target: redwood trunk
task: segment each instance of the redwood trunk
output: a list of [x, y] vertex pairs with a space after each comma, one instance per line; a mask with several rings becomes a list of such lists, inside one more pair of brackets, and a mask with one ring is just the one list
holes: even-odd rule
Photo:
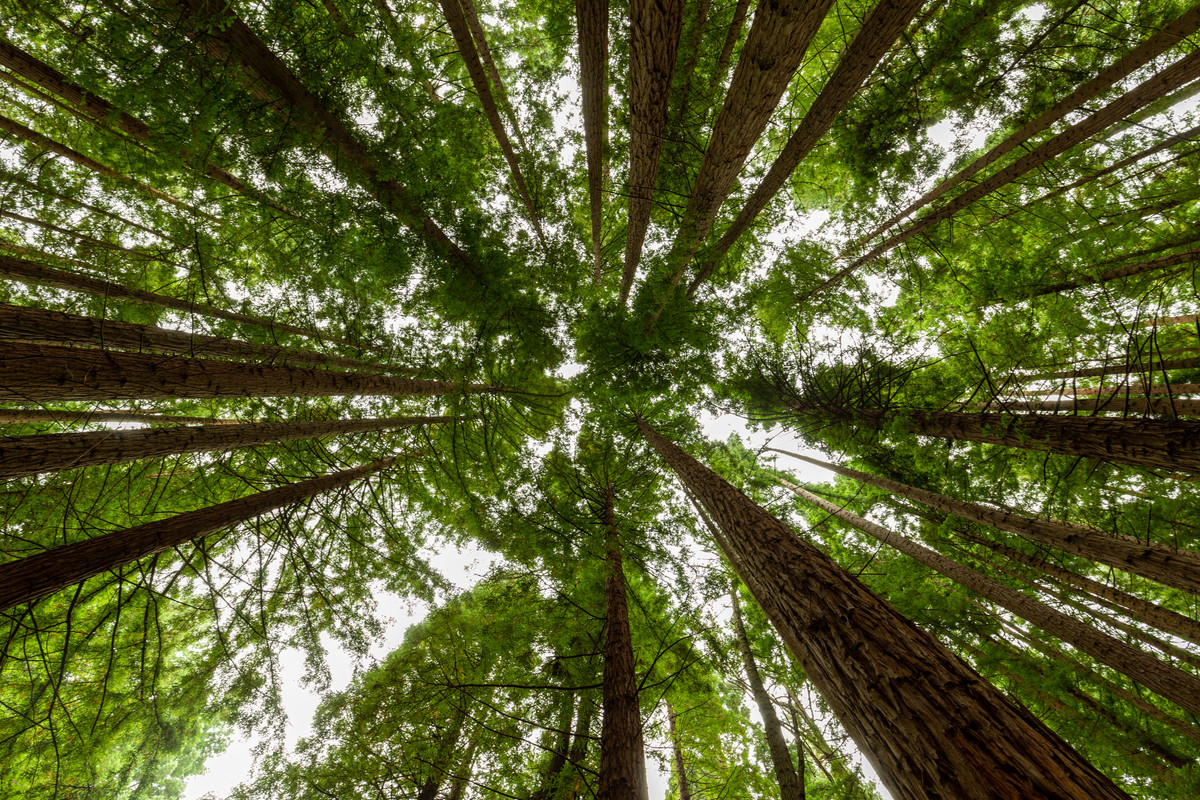
[[239, 524], [274, 510], [292, 505], [321, 493], [344, 487], [368, 475], [390, 467], [397, 460], [392, 457], [354, 468], [298, 482], [169, 518], [50, 549], [0, 566], [0, 610], [28, 602], [146, 557], [171, 549], [224, 528]]
[[738, 553], [753, 593], [795, 657], [894, 795], [905, 800], [956, 798], [962, 800], [1052, 798], [1091, 800], [1128, 797], [1028, 712], [1010, 702], [929, 634], [918, 629], [830, 559], [639, 419], [640, 431], [712, 515]]
[[607, 142], [607, 119], [606, 112], [607, 88], [609, 0], [576, 0], [575, 5], [577, 22], [583, 119], [586, 151], [593, 259], [596, 285], [600, 283], [602, 271], [601, 253], [604, 167]]
[[[428, 764], [429, 774], [417, 794], [416, 800], [435, 800], [444, 777], [451, 771], [454, 756], [466, 717], [465, 707], [460, 707], [455, 713], [448, 728], [444, 731], [432, 764]], [[459, 700], [464, 701], [465, 697]]]
[[552, 751], [543, 773], [541, 788], [531, 795], [530, 800], [552, 800], [558, 795], [563, 773], [569, 757], [568, 752], [572, 742], [572, 732], [570, 728], [575, 709], [575, 695], [571, 693], [564, 693], [556, 723], [557, 745]]
[[781, 800], [802, 800], [804, 792], [791, 758], [773, 702], [766, 690], [759, 672], [742, 619], [737, 584], [735, 580], [731, 586], [732, 619], [734, 630], [748, 682], [763, 720], [765, 735], [775, 774], [779, 787]]
[[[451, 382], [411, 379], [389, 376], [294, 367], [268, 366], [174, 356], [161, 356], [85, 349], [9, 343], [0, 354], [0, 373], [6, 377], [0, 389], [0, 401], [29, 401], [100, 400], [173, 397], [182, 398], [367, 395], [404, 396], [435, 396], [455, 392], [461, 387]], [[482, 391], [493, 391], [485, 387], [474, 387]]]
[[179, 416], [127, 411], [107, 411], [103, 410], [73, 411], [39, 408], [37, 409], [0, 409], [0, 425], [33, 424], [53, 422], [58, 423], [91, 423], [114, 422], [149, 424], [194, 425], [223, 425], [236, 424], [236, 420], [186, 416]]
[[1001, 408], [1008, 411], [1043, 412], [1103, 412], [1130, 415], [1153, 414], [1172, 417], [1181, 416], [1200, 416], [1200, 400], [1175, 398], [1150, 398], [1115, 394], [1108, 397], [1092, 399], [1012, 400], [994, 401], [985, 405], [989, 408]]
[[682, 744], [677, 728], [674, 708], [668, 701], [667, 710], [670, 737], [673, 751], [675, 772], [678, 786], [678, 800], [691, 800], [691, 794], [686, 772]]
[[313, 437], [385, 430], [453, 421], [454, 417], [392, 417], [372, 419], [319, 421], [266, 422], [194, 427], [179, 427], [0, 437], [0, 479], [4, 479], [89, 466], [121, 463], [135, 460], [189, 453], [224, 451]]

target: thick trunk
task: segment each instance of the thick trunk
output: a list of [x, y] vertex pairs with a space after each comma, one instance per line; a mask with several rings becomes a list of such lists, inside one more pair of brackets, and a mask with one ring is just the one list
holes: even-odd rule
[[753, 223], [757, 216], [776, 195], [796, 168], [830, 128], [835, 118], [856, 95], [863, 84], [892, 45], [900, 36], [924, 4], [924, 0], [881, 0], [864, 21], [859, 33], [843, 56], [835, 70], [760, 183], [697, 273], [688, 290], [690, 297], [709, 276], [719, 261], [735, 242]]
[[6, 377], [0, 389], [0, 401], [29, 401], [100, 400], [173, 397], [182, 398], [374, 395], [399, 396], [437, 396], [461, 390], [492, 391], [489, 387], [461, 386], [448, 382], [306, 368], [248, 364], [187, 357], [148, 355], [87, 349], [9, 343], [0, 353], [0, 373]]
[[586, 150], [593, 259], [596, 285], [600, 283], [602, 268], [601, 252], [602, 236], [603, 187], [605, 171], [605, 151], [607, 147], [607, 74], [609, 51], [608, 31], [609, 21], [609, 0], [576, 0], [575, 5], [577, 22], [583, 118]]
[[696, 496], [726, 534], [752, 580], [746, 582], [797, 661], [873, 765], [894, 797], [910, 800], [952, 797], [964, 800], [1045, 797], [1093, 800], [1128, 797], [1025, 710], [1012, 704], [926, 632], [921, 631], [810, 544], [639, 419], [640, 431]]
[[[839, 282], [865, 264], [872, 262], [895, 247], [924, 232], [980, 199], [1077, 145], [1084, 144], [1093, 136], [1124, 117], [1200, 76], [1200, 50], [1189, 54], [1083, 120], [1063, 131], [1001, 169], [967, 189], [936, 210], [916, 220], [843, 268], [821, 284], [809, 294], [809, 298]], [[1186, 14], [1200, 23], [1200, 8]]]
[[0, 304], [0, 340], [55, 344], [82, 345], [147, 353], [177, 354], [209, 358], [246, 360], [279, 366], [333, 366], [348, 369], [389, 371], [390, 367], [364, 360], [316, 352], [255, 343], [146, 325], [120, 322], [27, 306]]
[[605, 588], [606, 608], [604, 674], [603, 683], [603, 718], [599, 780], [596, 800], [647, 800], [648, 796], [642, 728], [635, 663], [633, 655], [621, 553], [613, 506], [612, 485], [607, 488], [605, 510], [607, 569]]
[[125, 411], [107, 411], [103, 410], [73, 411], [39, 408], [37, 409], [0, 409], [0, 425], [34, 424], [51, 422], [56, 423], [102, 423], [106, 422], [183, 425], [225, 425], [236, 424], [238, 420], [208, 418], [202, 417], [166, 415]]
[[742, 658], [747, 680], [763, 721], [765, 735], [775, 774], [779, 787], [781, 800], [802, 800], [804, 792], [791, 758], [773, 702], [764, 685], [746, 633], [741, 613], [737, 582], [731, 584], [732, 619], [735, 635]]
[[857, 244], [864, 243], [945, 194], [1068, 115], [1101, 95], [1110, 88], [1173, 47], [1200, 28], [1200, 9], [1193, 8], [1069, 94], [968, 165], [860, 239]]
[[351, 347], [363, 347], [348, 340], [250, 315], [232, 312], [206, 305], [133, 288], [76, 273], [56, 269], [0, 253], [0, 277], [25, 283], [48, 286], [97, 295], [108, 298], [130, 300], [188, 313], [204, 315], [239, 323], [259, 326], [276, 333], [290, 333], [308, 338], [327, 341]]
[[325, 421], [262, 422], [212, 426], [98, 431], [91, 432], [18, 436], [0, 436], [0, 479], [4, 479], [89, 466], [120, 463], [142, 459], [189, 453], [215, 452], [315, 437], [377, 431], [454, 421], [454, 417], [393, 417], [369, 419], [348, 419]]
[[675, 774], [678, 790], [678, 800], [691, 800], [691, 792], [686, 773], [682, 744], [676, 725], [676, 716], [673, 705], [668, 701], [667, 711], [669, 730], [669, 736], [672, 744]]
[[684, 0], [633, 0], [631, 5], [630, 60], [630, 121], [629, 125], [630, 151], [628, 224], [623, 272], [619, 296], [620, 305], [626, 304], [636, 274], [649, 221], [663, 138], [668, 116], [668, 103], [683, 19]]
[[1165, 698], [1194, 714], [1200, 713], [1200, 679], [1165, 663], [1036, 600], [872, 522], [849, 512], [843, 508], [787, 482], [780, 481], [794, 493], [879, 541], [886, 544], [1027, 621]]
[[366, 476], [392, 466], [397, 459], [392, 457], [354, 468], [280, 487], [158, 521], [53, 548], [0, 566], [0, 610], [26, 603], [141, 559], [176, 547], [224, 528], [239, 524], [274, 510], [293, 505], [318, 494], [344, 487]]
[[1141, 541], [1137, 539], [1068, 523], [1035, 519], [952, 498], [905, 484], [785, 451], [777, 451], [913, 500], [952, 515], [1012, 533], [1039, 544], [1045, 545], [1194, 593], [1200, 593], [1200, 554]]

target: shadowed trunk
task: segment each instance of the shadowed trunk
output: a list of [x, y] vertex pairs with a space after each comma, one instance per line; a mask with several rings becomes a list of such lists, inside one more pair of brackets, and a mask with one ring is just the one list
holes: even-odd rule
[[100, 410], [74, 411], [38, 408], [39, 409], [0, 409], [0, 425], [51, 423], [101, 423], [105, 422], [182, 425], [225, 425], [238, 424], [237, 420], [167, 415], [129, 411], [116, 411]]
[[682, 746], [676, 725], [676, 715], [673, 707], [668, 701], [667, 708], [669, 735], [672, 745], [675, 772], [678, 790], [678, 800], [691, 800], [691, 792], [686, 773]]
[[607, 147], [607, 77], [609, 50], [608, 34], [609, 16], [609, 0], [576, 0], [575, 5], [577, 21], [582, 107], [587, 164], [590, 217], [591, 222], [594, 281], [598, 286], [602, 273], [602, 262], [601, 258], [603, 197], [602, 190], [605, 174], [605, 151]]

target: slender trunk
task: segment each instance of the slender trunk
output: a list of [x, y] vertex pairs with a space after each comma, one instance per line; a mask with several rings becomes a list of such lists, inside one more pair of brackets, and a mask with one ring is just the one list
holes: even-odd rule
[[[465, 706], [460, 706], [443, 734], [432, 762], [427, 765], [429, 770], [427, 777], [417, 794], [416, 800], [435, 800], [442, 782], [446, 775], [451, 771], [454, 757], [466, 718]], [[466, 698], [460, 698], [461, 703]]]
[[16, 174], [0, 168], [0, 181], [14, 184], [33, 192], [65, 202], [111, 219], [123, 225], [143, 232], [164, 240], [170, 238], [165, 232], [153, 229], [128, 219], [112, 211], [32, 181], [27, 180]]
[[731, 585], [732, 620], [735, 635], [742, 658], [747, 680], [763, 721], [765, 735], [780, 793], [781, 800], [801, 800], [804, 796], [803, 785], [799, 779], [791, 758], [773, 702], [764, 685], [756, 663], [744, 625], [741, 613], [737, 582], [733, 581]]
[[591, 725], [596, 705], [584, 697], [580, 697], [579, 710], [573, 737], [573, 742], [569, 756], [569, 761], [575, 770], [575, 777], [559, 796], [563, 800], [572, 800], [579, 795], [584, 783], [584, 764], [587, 758], [589, 746], [591, 739]]
[[448, 382], [306, 368], [261, 365], [174, 356], [162, 356], [87, 349], [9, 343], [0, 353], [0, 373], [5, 375], [4, 385], [0, 386], [0, 401], [25, 401], [100, 400], [173, 397], [180, 398], [373, 395], [398, 396], [432, 396], [448, 394], [463, 389], [470, 391], [494, 391], [478, 385], [461, 386]]
[[528, 153], [529, 149], [521, 132], [521, 127], [511, 104], [501, 75], [496, 65], [486, 38], [486, 34], [478, 16], [478, 12], [472, 0], [461, 0], [462, 9], [473, 39], [477, 48], [479, 57], [491, 81], [499, 108], [504, 112], [521, 147], [522, 151]]
[[[1079, 144], [1087, 145], [1090, 138], [1122, 118], [1184, 84], [1200, 76], [1200, 51], [1194, 51], [1078, 123], [1068, 128], [996, 172], [967, 189], [936, 210], [916, 220], [843, 268], [810, 292], [806, 299], [836, 284], [865, 264], [872, 262], [898, 245], [924, 232], [985, 196]], [[1200, 9], [1195, 9], [1184, 16], [1200, 22]]]
[[754, 222], [757, 216], [776, 195], [796, 168], [831, 127], [835, 118], [856, 95], [873, 70], [920, 10], [926, 0], [881, 0], [865, 19], [858, 34], [843, 56], [826, 84], [762, 180], [698, 271], [688, 290], [688, 297], [693, 296], [701, 284], [709, 277], [719, 261]]
[[255, 316], [227, 311], [208, 305], [132, 288], [84, 275], [56, 269], [0, 253], [0, 277], [29, 284], [49, 286], [97, 295], [108, 298], [130, 300], [188, 313], [204, 315], [239, 323], [259, 326], [276, 333], [288, 333], [351, 347], [364, 347], [345, 339]]
[[133, 249], [94, 237], [77, 230], [62, 227], [34, 217], [0, 209], [0, 218], [10, 219], [24, 224], [30, 225], [68, 237], [95, 248], [123, 254], [128, 257], [158, 261], [169, 264], [173, 262], [160, 255], [142, 250]]
[[1020, 377], [1023, 381], [1071, 379], [1086, 377], [1104, 377], [1116, 375], [1143, 374], [1173, 370], [1200, 368], [1200, 358], [1191, 358], [1150, 362], [1143, 362], [1137, 359], [1132, 363], [1108, 364], [1097, 367], [1024, 375]]
[[806, 797], [806, 765], [804, 751], [804, 744], [801, 737], [798, 719], [795, 708], [792, 702], [792, 696], [789, 688], [788, 692], [789, 700], [787, 705], [794, 736], [796, 754], [797, 774], [801, 800]]
[[605, 587], [606, 609], [603, 696], [604, 707], [599, 780], [596, 796], [598, 800], [648, 800], [648, 787], [645, 770], [643, 738], [636, 673], [629, 623], [624, 572], [614, 510], [612, 488], [610, 484], [606, 490], [604, 517], [606, 527], [607, 575]]
[[776, 451], [831, 470], [841, 475], [866, 483], [956, 516], [1015, 534], [1023, 538], [1194, 593], [1200, 593], [1200, 554], [1193, 553], [1068, 523], [1035, 519], [952, 498], [905, 484], [785, 451]]
[[481, 727], [477, 727], [471, 735], [466, 751], [454, 776], [446, 800], [462, 800], [473, 771], [474, 759], [483, 730]]
[[0, 340], [55, 344], [94, 346], [106, 349], [120, 349], [138, 352], [176, 354], [221, 359], [239, 359], [280, 366], [333, 366], [349, 369], [390, 371], [388, 366], [364, 360], [316, 352], [255, 343], [146, 325], [120, 322], [27, 306], [0, 304]]
[[0, 566], [0, 609], [6, 609], [32, 601], [90, 578], [260, 516], [274, 510], [293, 505], [319, 494], [347, 486], [364, 477], [392, 466], [397, 458], [392, 457], [350, 469], [283, 486], [216, 505], [127, 529], [100, 535], [83, 541], [59, 546]]
[[707, 27], [711, 5], [711, 0], [698, 0], [695, 4], [695, 19], [686, 45], [688, 56], [682, 75], [677, 110], [673, 126], [678, 129], [683, 126], [695, 73], [695, 68], [702, 50], [703, 37]]
[[1200, 29], [1200, 9], [1193, 8], [1135, 48], [1030, 121], [997, 145], [860, 239], [855, 244], [861, 245], [945, 194], [1049, 127], [1097, 97], [1195, 32]]
[[749, 8], [749, 0], [736, 0], [732, 18], [722, 49], [713, 72], [709, 90], [710, 95], [716, 96], [718, 88], [723, 84], [730, 65], [734, 49], [740, 37]]
[[589, 199], [592, 239], [592, 249], [596, 285], [600, 283], [602, 272], [601, 254], [603, 197], [602, 193], [605, 171], [605, 151], [607, 147], [607, 78], [609, 51], [608, 31], [609, 21], [609, 0], [576, 0], [575, 5], [577, 21], [583, 120], [587, 163]]
[[668, 701], [667, 706], [667, 712], [669, 728], [669, 736], [671, 740], [673, 749], [675, 773], [678, 787], [678, 800], [691, 800], [691, 793], [685, 769], [685, 764], [681, 740], [676, 725], [676, 716], [673, 705]]
[[327, 421], [262, 422], [212, 426], [96, 431], [91, 432], [18, 436], [0, 436], [0, 480], [69, 469], [189, 453], [218, 452], [314, 437], [389, 430], [398, 428], [455, 421], [455, 417], [391, 417], [364, 419], [343, 419]]
[[1010, 400], [998, 400], [983, 404], [982, 408], [1012, 412], [1103, 412], [1119, 414], [1123, 416], [1153, 414], [1171, 417], [1184, 416], [1200, 416], [1200, 400], [1184, 399], [1174, 397], [1152, 398], [1113, 394], [1105, 398], [1087, 399]]
[[639, 430], [707, 509], [727, 536], [752, 580], [747, 584], [796, 659], [894, 795], [909, 800], [1054, 797], [1093, 800], [1128, 797], [1024, 709], [1012, 704], [929, 634], [918, 629], [830, 559], [639, 419]]
[[51, 422], [58, 423], [100, 423], [109, 422], [151, 424], [192, 425], [226, 425], [237, 424], [237, 420], [222, 419], [188, 416], [180, 416], [124, 411], [106, 411], [102, 410], [74, 411], [38, 408], [39, 409], [0, 409], [0, 425], [34, 424]]
[[1052, 390], [1023, 390], [1015, 393], [1022, 396], [1044, 396], [1048, 395], [1071, 396], [1093, 396], [1108, 395], [1110, 399], [1115, 398], [1122, 403], [1126, 397], [1141, 395], [1177, 395], [1200, 394], [1200, 384], [1190, 384], [1148, 385], [1144, 384], [1124, 385], [1111, 385], [1095, 387], [1059, 386]]
[[632, 0], [630, 40], [630, 121], [629, 125], [630, 151], [628, 225], [619, 303], [625, 306], [637, 271], [649, 222], [664, 133], [668, 117], [668, 102], [683, 20], [684, 0]]
[[540, 788], [530, 796], [530, 800], [551, 800], [558, 796], [562, 782], [563, 773], [569, 757], [568, 752], [571, 745], [572, 733], [570, 728], [575, 709], [575, 693], [564, 693], [556, 722], [556, 731], [558, 735], [557, 746], [551, 750], [551, 754], [543, 772]]
[[1081, 287], [1110, 281], [1125, 277], [1143, 274], [1193, 262], [1200, 258], [1200, 250], [1193, 249], [1184, 252], [1172, 254], [1155, 259], [1107, 270], [1094, 277], [1086, 276], [1040, 288], [1028, 293], [1028, 297], [1043, 296]]

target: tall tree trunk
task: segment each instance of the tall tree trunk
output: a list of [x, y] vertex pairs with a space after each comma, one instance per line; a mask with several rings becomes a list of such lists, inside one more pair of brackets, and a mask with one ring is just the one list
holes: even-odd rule
[[372, 349], [345, 339], [255, 316], [228, 311], [205, 304], [193, 302], [133, 288], [76, 273], [68, 272], [10, 256], [0, 252], [0, 277], [30, 284], [49, 286], [116, 299], [124, 299], [193, 314], [209, 316], [234, 322], [262, 327], [275, 333], [289, 333], [309, 338], [358, 348]]
[[344, 487], [366, 476], [392, 466], [397, 458], [391, 457], [354, 468], [283, 486], [216, 505], [127, 529], [100, 535], [83, 541], [64, 545], [0, 565], [0, 611], [32, 601], [95, 576], [205, 536], [218, 530], [239, 524], [274, 510], [294, 505], [315, 495]]
[[[465, 705], [458, 708], [442, 736], [432, 763], [428, 764], [429, 772], [417, 795], [415, 800], [435, 800], [442, 782], [451, 771], [454, 757], [466, 718]], [[464, 697], [459, 701], [465, 701]]]
[[1049, 633], [1194, 714], [1200, 713], [1200, 679], [1163, 662], [999, 582], [985, 576], [917, 543], [850, 512], [793, 484], [780, 480], [792, 492], [875, 539], [888, 545]]
[[1200, 400], [1186, 399], [1172, 397], [1162, 398], [1152, 398], [1132, 396], [1119, 396], [1114, 394], [1104, 398], [1088, 399], [1066, 398], [1042, 400], [999, 400], [984, 404], [983, 408], [1013, 412], [1103, 412], [1120, 414], [1124, 416], [1153, 414], [1171, 417], [1184, 416], [1200, 416]]
[[168, 239], [169, 235], [162, 231], [151, 228], [120, 215], [110, 210], [57, 190], [26, 179], [14, 173], [0, 167], [0, 182], [11, 183], [43, 196], [50, 197], [87, 210], [113, 220], [118, 223], [164, 240]]
[[631, 0], [631, 16], [629, 70], [630, 80], [630, 121], [629, 125], [630, 151], [628, 223], [623, 273], [618, 302], [625, 306], [637, 271], [650, 218], [653, 194], [659, 170], [659, 159], [668, 116], [668, 103], [683, 19], [684, 0]]
[[[1115, 122], [1184, 84], [1200, 76], [1200, 50], [1187, 55], [1081, 121], [1073, 125], [964, 191], [936, 210], [916, 220], [843, 268], [810, 292], [806, 300], [836, 284], [862, 266], [873, 261], [902, 243], [924, 232], [985, 196], [1079, 144], [1086, 144], [1089, 139]], [[1187, 13], [1200, 21], [1200, 9]]]
[[1200, 593], [1200, 555], [1128, 537], [1068, 523], [1035, 519], [956, 499], [912, 486], [786, 451], [776, 450], [798, 459], [830, 470], [836, 473], [886, 490], [947, 513], [1017, 535], [1034, 542], [1052, 547], [1196, 594]]
[[909, 800], [1057, 797], [1084, 800], [1127, 796], [1025, 710], [1013, 705], [930, 635], [918, 629], [830, 559], [639, 419], [640, 431], [712, 515], [731, 542], [747, 572], [742, 576], [796, 659], [895, 796]]
[[1095, 377], [1122, 376], [1132, 374], [1151, 374], [1164, 371], [1200, 368], [1200, 358], [1181, 359], [1143, 362], [1136, 356], [1132, 362], [1128, 361], [1117, 364], [1107, 364], [1102, 366], [1061, 371], [1029, 374], [1021, 376], [1022, 381], [1069, 379]]
[[469, 740], [467, 748], [452, 780], [446, 800], [462, 800], [468, 784], [470, 783], [473, 770], [475, 756], [483, 730], [481, 727], [476, 727]]
[[74, 229], [62, 227], [34, 217], [0, 209], [0, 218], [13, 220], [20, 223], [33, 226], [69, 237], [91, 247], [125, 255], [131, 258], [152, 260], [164, 263], [171, 264], [170, 260], [158, 254], [144, 250], [133, 249], [94, 237]]
[[317, 421], [263, 422], [197, 427], [179, 427], [18, 436], [0, 436], [0, 479], [5, 479], [90, 466], [121, 463], [142, 459], [189, 453], [224, 451], [313, 437], [385, 430], [455, 421], [455, 417], [392, 417], [384, 418]]
[[715, 96], [719, 87], [723, 84], [729, 69], [734, 49], [740, 37], [749, 8], [749, 0], [736, 0], [732, 17], [724, 43], [713, 72], [709, 88], [709, 93]]
[[679, 128], [683, 127], [695, 75], [695, 69], [702, 50], [702, 45], [704, 34], [707, 28], [711, 6], [711, 0], [697, 0], [694, 4], [695, 12], [695, 20], [686, 44], [687, 60], [682, 73], [678, 104], [673, 126]]
[[1084, 276], [1037, 289], [1029, 293], [1026, 297], [1043, 296], [1094, 284], [1103, 283], [1125, 277], [1143, 274], [1193, 262], [1200, 259], [1200, 250], [1194, 249], [1164, 256], [1159, 258], [1119, 267], [1102, 272], [1094, 277]]
[[564, 771], [569, 757], [569, 749], [572, 743], [571, 721], [574, 715], [576, 695], [564, 691], [556, 723], [557, 746], [553, 749], [542, 773], [541, 787], [530, 796], [530, 800], [553, 800], [558, 796]]
[[1200, 8], [1192, 8], [1162, 30], [1158, 32], [1030, 121], [997, 145], [857, 241], [855, 245], [861, 245], [940, 197], [1023, 144], [1072, 112], [1080, 108], [1200, 29]]
[[182, 425], [226, 425], [237, 424], [237, 420], [211, 418], [188, 416], [179, 416], [127, 411], [110, 411], [102, 410], [72, 411], [56, 409], [7, 409], [0, 409], [0, 425], [34, 424], [51, 422], [58, 423], [97, 423], [110, 422]]
[[1093, 387], [1086, 387], [1061, 385], [1051, 390], [1040, 389], [1019, 391], [1014, 393], [1023, 397], [1055, 395], [1069, 397], [1094, 396], [1104, 396], [1118, 404], [1123, 403], [1126, 397], [1135, 397], [1141, 395], [1177, 395], [1200, 394], [1200, 384], [1173, 384], [1144, 384], [1122, 385], [1109, 385]]
[[595, 704], [585, 696], [581, 696], [572, 745], [569, 756], [569, 761], [576, 773], [574, 780], [569, 783], [566, 789], [559, 797], [563, 800], [574, 800], [579, 794], [584, 782], [584, 763], [587, 758], [589, 746], [592, 737], [590, 733], [591, 725], [595, 710]]
[[648, 800], [648, 788], [645, 769], [643, 739], [636, 673], [629, 623], [625, 580], [613, 501], [613, 490], [610, 484], [606, 489], [604, 520], [606, 527], [607, 575], [605, 587], [606, 608], [603, 701], [604, 706], [599, 780], [596, 800]]
[[754, 222], [757, 216], [776, 195], [796, 168], [831, 127], [835, 118], [855, 96], [882, 58], [904, 31], [926, 0], [880, 0], [864, 21], [859, 33], [846, 51], [824, 87], [814, 101], [761, 182], [749, 198], [699, 270], [688, 289], [688, 297], [693, 295], [736, 241]]
[[747, 679], [764, 724], [765, 735], [780, 793], [781, 800], [802, 800], [804, 792], [791, 758], [773, 702], [766, 690], [757, 666], [743, 622], [738, 594], [737, 580], [731, 583], [732, 620], [735, 635], [742, 658]]
[[84, 345], [149, 353], [178, 354], [211, 358], [248, 360], [280, 366], [334, 366], [346, 369], [390, 371], [388, 366], [364, 360], [329, 354], [255, 343], [146, 325], [127, 323], [27, 306], [0, 304], [0, 340], [55, 344]]
[[670, 739], [672, 744], [675, 772], [678, 789], [678, 800], [691, 800], [691, 793], [686, 771], [681, 739], [676, 726], [676, 716], [673, 705], [667, 701], [667, 713]]
[[607, 143], [607, 83], [609, 48], [608, 34], [609, 18], [609, 0], [575, 0], [577, 22], [582, 106], [587, 164], [593, 262], [596, 285], [600, 283], [602, 272], [601, 248], [603, 243], [602, 234], [603, 189]]
[[491, 392], [496, 390], [478, 385], [462, 386], [448, 382], [306, 368], [260, 365], [186, 357], [149, 355], [87, 349], [9, 343], [0, 353], [0, 373], [5, 375], [4, 385], [0, 386], [0, 401], [25, 401], [100, 400], [173, 397], [182, 398], [371, 395], [398, 396], [437, 396], [461, 390]]

